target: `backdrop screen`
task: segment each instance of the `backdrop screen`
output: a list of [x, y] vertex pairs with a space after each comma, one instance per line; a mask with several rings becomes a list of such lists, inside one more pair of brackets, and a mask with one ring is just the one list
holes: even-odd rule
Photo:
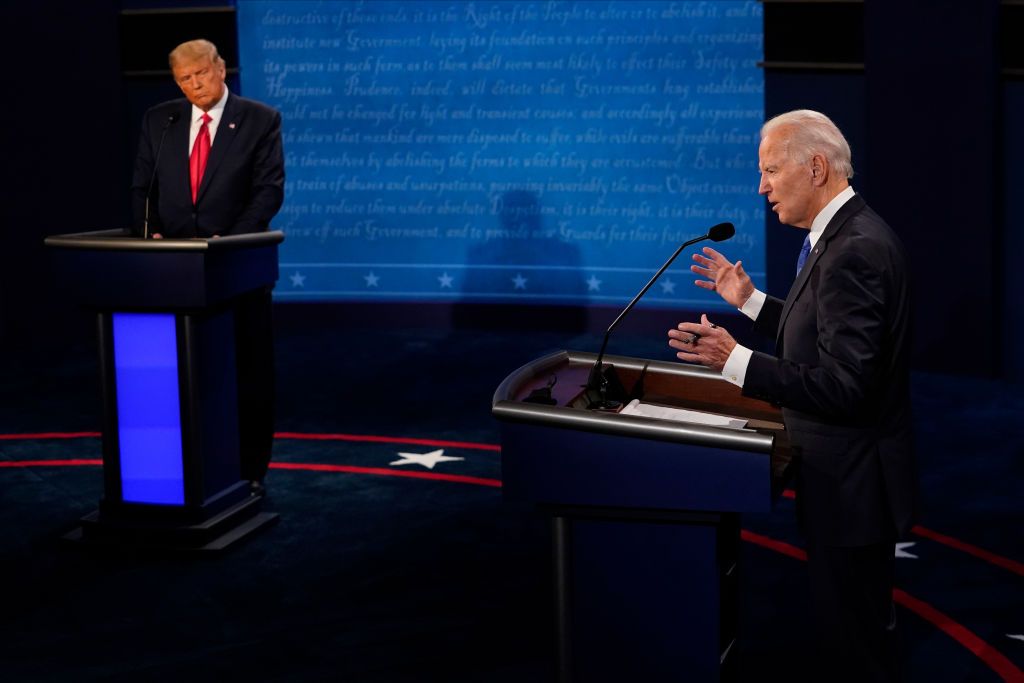
[[[757, 134], [763, 115], [761, 6], [755, 1], [677, 2], [319, 2], [238, 0], [242, 94], [274, 106], [283, 114], [287, 180], [285, 204], [272, 225], [285, 232], [279, 299], [461, 301], [513, 303], [619, 304], [628, 301], [682, 242], [725, 220], [735, 223], [737, 236], [720, 247], [764, 286], [764, 200], [757, 195]], [[693, 287], [686, 254], [649, 293], [645, 301], [663, 306], [719, 307], [718, 298]]]

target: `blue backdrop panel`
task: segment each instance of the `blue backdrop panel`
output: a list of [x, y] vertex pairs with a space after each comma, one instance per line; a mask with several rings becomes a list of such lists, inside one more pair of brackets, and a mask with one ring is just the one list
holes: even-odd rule
[[[725, 250], [764, 286], [764, 203], [757, 195], [756, 148], [763, 107], [761, 7], [755, 2], [294, 2], [238, 0], [242, 93], [273, 105], [283, 113], [287, 179], [285, 204], [273, 226], [286, 232], [278, 297], [333, 300], [493, 301], [523, 303], [618, 303], [627, 301], [681, 242], [726, 219], [736, 224], [738, 234]], [[647, 296], [648, 303], [716, 307], [720, 300], [695, 288], [683, 260]]]
[[184, 487], [178, 377], [176, 322], [173, 314], [114, 313], [112, 317], [120, 465], [123, 502], [184, 505]]

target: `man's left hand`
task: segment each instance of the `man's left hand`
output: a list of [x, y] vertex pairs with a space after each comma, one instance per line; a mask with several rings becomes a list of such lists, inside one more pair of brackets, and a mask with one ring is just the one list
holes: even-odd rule
[[711, 323], [705, 314], [701, 315], [701, 324], [685, 322], [679, 324], [676, 329], [668, 331], [669, 346], [677, 351], [677, 356], [680, 360], [700, 364], [717, 371], [721, 371], [737, 343], [725, 329]]

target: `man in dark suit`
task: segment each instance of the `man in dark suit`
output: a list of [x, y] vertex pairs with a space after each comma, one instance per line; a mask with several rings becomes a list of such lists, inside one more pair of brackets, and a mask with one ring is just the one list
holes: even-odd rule
[[[198, 39], [178, 45], [168, 56], [175, 81], [186, 97], [160, 104], [145, 112], [133, 177], [133, 229], [144, 238], [208, 238], [264, 231], [283, 203], [284, 177], [280, 114], [266, 105], [231, 94], [225, 85], [226, 66], [213, 43]], [[242, 477], [251, 481], [256, 492], [262, 492], [262, 483], [270, 458], [273, 435], [273, 356], [270, 310], [270, 289], [243, 296], [235, 311]]]
[[797, 278], [784, 302], [756, 290], [739, 262], [732, 263], [714, 249], [705, 248], [691, 269], [704, 278], [695, 284], [716, 292], [755, 321], [754, 328], [776, 340], [776, 356], [748, 350], [703, 315], [701, 323], [682, 323], [668, 334], [679, 358], [720, 370], [727, 380], [742, 387], [743, 394], [781, 405], [786, 429], [798, 463], [796, 482], [798, 517], [806, 537], [812, 611], [821, 647], [822, 680], [887, 681], [898, 678], [892, 640], [896, 617], [892, 605], [894, 542], [911, 528], [916, 496], [909, 390], [910, 295], [904, 249], [892, 230], [848, 184], [852, 171], [849, 146], [833, 122], [820, 113], [800, 109], [777, 117], [763, 125], [759, 150], [760, 188], [782, 223], [810, 231], [799, 261]]
[[[179, 45], [169, 56], [171, 71], [185, 98], [163, 102], [145, 113], [132, 182], [135, 230], [142, 235], [146, 214], [146, 199], [149, 195], [148, 236], [183, 238], [239, 234], [266, 230], [283, 202], [284, 172], [279, 113], [266, 105], [229, 93], [225, 84], [226, 66], [212, 43], [200, 39]], [[204, 149], [207, 156], [202, 165]]]

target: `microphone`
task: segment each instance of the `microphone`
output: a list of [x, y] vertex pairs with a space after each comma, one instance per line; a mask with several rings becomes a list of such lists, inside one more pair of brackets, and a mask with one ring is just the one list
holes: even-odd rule
[[680, 246], [616, 318], [607, 329], [603, 341], [597, 360], [589, 376], [586, 389], [597, 391], [599, 399], [588, 404], [589, 409], [612, 409], [617, 408], [622, 404], [617, 401], [607, 399], [607, 393], [609, 381], [603, 371], [602, 362], [610, 335], [612, 331], [679, 255], [685, 248], [705, 240], [719, 242], [727, 240], [735, 235], [735, 226], [728, 221], [714, 225], [705, 235], [687, 241]]
[[169, 114], [163, 128], [155, 157], [150, 180], [145, 198], [144, 215], [143, 239], [148, 239], [149, 235], [150, 200], [158, 168], [158, 164], [163, 145], [170, 126], [180, 118], [179, 111]]

